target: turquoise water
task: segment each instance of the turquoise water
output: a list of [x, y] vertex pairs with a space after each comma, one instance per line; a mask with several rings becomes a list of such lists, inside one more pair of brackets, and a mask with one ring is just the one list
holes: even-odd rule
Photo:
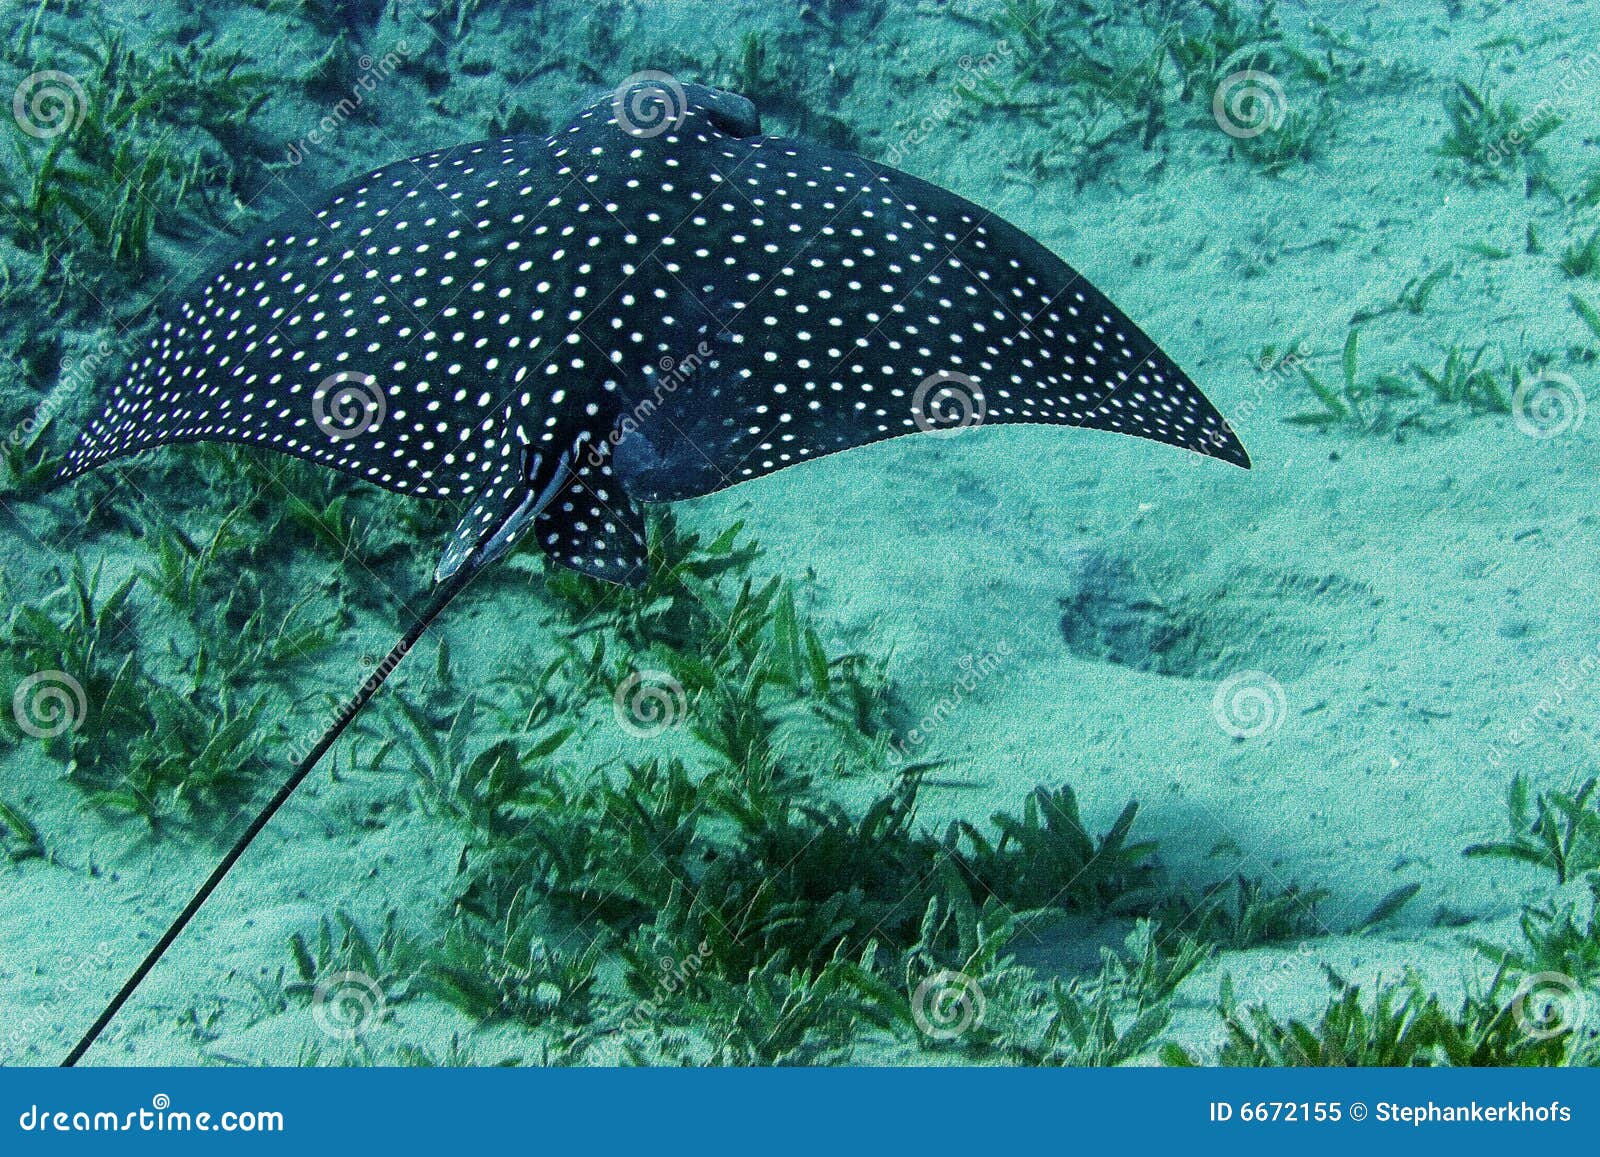
[[[359, 685], [394, 675], [264, 831], [88, 1054], [103, 1064], [980, 1064], [1593, 1063], [1600, 1017], [1600, 805], [1591, 794], [1597, 687], [1592, 383], [1600, 332], [1600, 182], [1586, 5], [940, 2], [932, 4], [399, 4], [44, 5], [6, 10], [0, 414], [6, 433], [0, 789], [0, 1061], [56, 1064]], [[1178, 366], [1221, 419], [1166, 375], [1119, 428], [1051, 375], [1109, 369], [1021, 350], [1046, 319], [966, 317], [958, 265], [937, 282], [910, 268], [926, 223], [844, 222], [821, 180], [851, 158], [801, 152], [702, 226], [689, 158], [586, 202], [563, 170], [545, 212], [518, 222], [509, 184], [463, 227], [509, 297], [605, 288], [585, 279], [654, 229], [664, 296], [567, 318], [597, 349], [648, 351], [630, 385], [638, 426], [599, 429], [645, 519], [649, 558], [624, 588], [561, 564], [596, 558], [587, 524], [547, 561], [537, 532], [485, 568], [398, 666], [384, 656], [426, 604], [457, 524], [475, 546], [518, 504], [471, 514], [474, 486], [375, 486], [343, 421], [405, 432], [401, 394], [317, 397], [326, 462], [215, 441], [163, 448], [58, 483], [64, 456], [197, 277], [365, 210], [340, 183], [468, 142], [600, 132], [641, 84], [674, 115], [712, 103], [729, 138], [754, 139], [742, 93], [768, 134], [842, 150], [965, 197], [975, 211], [891, 175], [897, 210], [1008, 221], [1072, 267], [1067, 273], [1005, 232], [930, 233], [1003, 301], [1023, 257], [1058, 303], [1086, 278], [1161, 352], [1104, 316], [1137, 368]], [[366, 340], [275, 315], [264, 281], [171, 369], [182, 389], [248, 360], [265, 324], [310, 377], [265, 382], [287, 408], [338, 355], [370, 355]], [[839, 394], [894, 370], [882, 408], [810, 409], [772, 389], [816, 331], [884, 355], [871, 371], [834, 357]], [[454, 297], [404, 305], [450, 341], [567, 342], [559, 316], [463, 311]], [[396, 196], [391, 218], [412, 227], [400, 279], [467, 244]], [[769, 309], [695, 333], [680, 291], [724, 318], [747, 311], [710, 271], [748, 267]], [[164, 442], [186, 439], [183, 401], [164, 397], [126, 423]], [[918, 329], [901, 333], [840, 255], [880, 271]], [[394, 252], [306, 267], [358, 285], [389, 278]], [[1398, 1043], [1345, 1025], [1356, 1009], [1416, 1026]], [[571, 485], [549, 453], [529, 473], [535, 499]], [[745, 235], [793, 221], [798, 235], [751, 257]], [[466, 406], [499, 367], [471, 365], [454, 405]], [[786, 467], [783, 422], [821, 441]], [[441, 436], [492, 453], [450, 410]], [[706, 451], [721, 480], [696, 484], [688, 443]], [[649, 124], [633, 136], [644, 165], [666, 144]], [[366, 290], [350, 327], [382, 326]], [[728, 447], [747, 421], [768, 441]]]

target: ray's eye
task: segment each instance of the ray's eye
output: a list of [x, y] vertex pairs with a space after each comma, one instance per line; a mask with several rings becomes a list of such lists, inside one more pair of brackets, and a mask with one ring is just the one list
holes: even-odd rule
[[759, 112], [754, 104], [747, 98], [738, 94], [711, 88], [704, 102], [707, 117], [718, 130], [728, 135], [740, 138], [760, 135], [761, 128]]

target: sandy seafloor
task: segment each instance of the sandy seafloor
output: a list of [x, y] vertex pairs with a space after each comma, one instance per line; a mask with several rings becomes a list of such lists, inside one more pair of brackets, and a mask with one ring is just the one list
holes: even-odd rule
[[[1600, 16], [1595, 2], [1468, 3], [1452, 18], [1442, 3], [1281, 4], [1284, 29], [1303, 38], [1313, 20], [1344, 30], [1366, 70], [1336, 90], [1331, 131], [1315, 158], [1270, 175], [1239, 157], [1198, 104], [1185, 105], [1156, 152], [1127, 149], [1079, 188], [1070, 173], [1027, 185], [1010, 162], [1043, 128], [1016, 116], [945, 117], [902, 154], [900, 166], [998, 211], [1074, 264], [1157, 340], [1235, 422], [1256, 464], [1250, 473], [1131, 438], [1049, 428], [979, 429], [951, 439], [904, 439], [810, 464], [682, 506], [686, 524], [714, 531], [741, 517], [766, 549], [763, 571], [816, 574], [815, 613], [838, 643], [888, 653], [898, 693], [912, 710], [949, 692], [968, 656], [1013, 649], [928, 741], [966, 788], [928, 788], [922, 814], [932, 826], [1015, 807], [1036, 784], [1072, 782], [1096, 831], [1132, 797], [1171, 877], [1203, 881], [1236, 872], [1330, 891], [1319, 912], [1329, 934], [1300, 944], [1221, 954], [1184, 986], [1169, 1036], [1204, 1049], [1220, 1032], [1211, 1007], [1222, 972], [1282, 1013], [1311, 1013], [1327, 999], [1323, 962], [1360, 981], [1413, 969], [1444, 994], [1489, 970], [1464, 939], [1506, 937], [1543, 879], [1530, 870], [1460, 855], [1465, 845], [1504, 834], [1506, 784], [1519, 771], [1541, 787], [1564, 785], [1593, 766], [1600, 681], [1584, 682], [1500, 760], [1490, 749], [1556, 689], [1562, 672], [1600, 647], [1600, 414], [1552, 438], [1527, 437], [1509, 415], [1440, 408], [1438, 427], [1396, 436], [1314, 432], [1284, 420], [1312, 406], [1301, 383], [1256, 368], [1261, 347], [1305, 338], [1318, 374], [1335, 382], [1349, 319], [1429, 268], [1452, 264], [1421, 316], [1400, 311], [1362, 326], [1362, 372], [1441, 362], [1451, 344], [1545, 351], [1592, 396], [1594, 367], [1566, 355], [1595, 341], [1572, 311], [1557, 254], [1595, 225], [1595, 211], [1509, 181], [1470, 185], [1434, 152], [1446, 126], [1441, 96], [1456, 78], [1489, 77], [1527, 108], [1549, 96], [1565, 121], [1543, 142], [1555, 187], [1576, 191], [1597, 162], [1595, 75], [1569, 100], [1560, 91]], [[329, 912], [438, 911], [456, 854], [419, 812], [393, 808], [382, 825], [351, 826], [347, 818], [397, 788], [356, 777], [315, 778], [275, 823], [131, 1005], [96, 1058], [106, 1063], [294, 1062], [318, 1033], [301, 1007], [250, 1025], [240, 976], [284, 963], [284, 939]], [[0, 868], [0, 1024], [27, 1026], [19, 1043], [0, 1038], [0, 1061], [53, 1063], [208, 868], [216, 843], [152, 842], [89, 811], [34, 746], [15, 744], [0, 757], [5, 797], [24, 803], [57, 856]], [[855, 127], [866, 155], [884, 158], [992, 35], [949, 9], [980, 17], [999, 6], [964, 0], [858, 11], [833, 114]], [[357, 128], [288, 179], [323, 184], [402, 154], [482, 135], [470, 112], [492, 74], [451, 89], [441, 112], [401, 81], [382, 97], [376, 129]], [[812, 28], [785, 5], [640, 4], [622, 60], [592, 62], [605, 77], [646, 66], [651, 45], [682, 43], [732, 55], [745, 28]], [[479, 663], [539, 649], [540, 616], [518, 585], [538, 582], [539, 564], [526, 558], [443, 623], [463, 683]], [[1211, 710], [1220, 681], [1248, 669], [1267, 673], [1283, 688], [1282, 722], [1263, 737], [1230, 738]], [[218, 4], [211, 26], [292, 71], [313, 40], [283, 12]], [[1098, 580], [1090, 595], [1132, 607], [1122, 636], [1068, 646], [1061, 605]], [[1120, 931], [1100, 929], [1017, 945], [1029, 964], [1070, 976]], [[53, 558], [25, 535], [27, 508], [7, 499], [8, 597], [23, 598]], [[1153, 671], [1103, 653], [1141, 636], [1140, 615], [1183, 630], [1193, 646]], [[395, 1009], [395, 1032], [439, 1049], [470, 1021], [426, 998]], [[353, 656], [385, 647], [396, 617], [369, 613], [317, 668], [341, 688]], [[485, 60], [515, 51], [515, 16], [490, 0], [467, 26]], [[553, 119], [585, 85], [554, 71], [517, 95]], [[1388, 891], [1414, 881], [1422, 891], [1396, 918], [1360, 935], [1343, 934]], [[268, 103], [261, 117], [285, 141], [314, 106], [302, 96]], [[108, 3], [134, 40], [157, 38], [171, 14]], [[1288, 79], [1289, 108], [1317, 99], [1304, 79]], [[477, 1056], [493, 1060], [503, 1028], [479, 1033]], [[857, 1060], [904, 1061], [911, 1054], [868, 1045]], [[1475, 241], [1507, 250], [1497, 261], [1464, 250]], [[843, 789], [865, 799], [883, 785], [851, 780]], [[192, 1027], [222, 1002], [203, 1043]], [[1524, 251], [1530, 222], [1547, 251]]]

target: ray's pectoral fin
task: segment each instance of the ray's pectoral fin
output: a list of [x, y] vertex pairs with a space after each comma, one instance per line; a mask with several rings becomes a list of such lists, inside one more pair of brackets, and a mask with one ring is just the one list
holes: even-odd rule
[[606, 581], [631, 586], [641, 585], [648, 574], [646, 534], [643, 517], [623, 487], [619, 486], [604, 446], [594, 447], [584, 441], [572, 453], [573, 466], [566, 480], [540, 508], [534, 521], [536, 539], [547, 557], [554, 563]]

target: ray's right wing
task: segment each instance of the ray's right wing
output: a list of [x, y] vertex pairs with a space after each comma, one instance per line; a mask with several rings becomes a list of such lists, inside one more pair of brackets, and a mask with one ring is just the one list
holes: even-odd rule
[[[669, 390], [634, 383], [648, 412], [618, 448], [618, 470], [634, 498], [667, 501], [701, 495], [817, 457], [906, 434], [977, 424], [1044, 423], [1110, 431], [1146, 438], [1248, 467], [1249, 458], [1232, 428], [1188, 376], [1132, 321], [1069, 265], [1009, 223], [958, 196], [899, 171], [805, 142], [761, 138], [719, 141], [728, 177], [677, 230], [669, 299], [680, 330], [691, 320], [707, 354]], [[758, 246], [767, 255], [754, 278], [746, 276], [747, 255]]]

